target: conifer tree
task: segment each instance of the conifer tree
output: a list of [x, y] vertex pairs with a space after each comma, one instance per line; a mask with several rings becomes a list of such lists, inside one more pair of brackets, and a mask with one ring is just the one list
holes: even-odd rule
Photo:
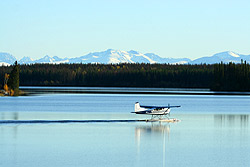
[[14, 64], [14, 66], [10, 74], [10, 78], [9, 79], [8, 84], [11, 90], [12, 89], [14, 92], [14, 96], [18, 96], [19, 94], [19, 78], [20, 68], [16, 61]]

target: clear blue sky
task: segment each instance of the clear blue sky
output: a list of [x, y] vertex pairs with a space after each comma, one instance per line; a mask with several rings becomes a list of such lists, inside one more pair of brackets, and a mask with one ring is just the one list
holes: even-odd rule
[[204, 56], [210, 56], [215, 53], [229, 50], [244, 54], [250, 54], [250, 0], [138, 0], [38, 0], [2, 0], [0, 3], [0, 52], [9, 52], [19, 59], [24, 56], [28, 56], [34, 58], [40, 58], [46, 55], [64, 57], [78, 57], [94, 51], [103, 51], [110, 48], [124, 50], [135, 50], [145, 53], [152, 52], [163, 57], [187, 57], [192, 59]]

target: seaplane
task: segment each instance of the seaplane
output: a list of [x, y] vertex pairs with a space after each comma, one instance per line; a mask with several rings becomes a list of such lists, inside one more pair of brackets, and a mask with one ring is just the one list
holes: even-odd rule
[[[151, 120], [164, 120], [168, 119], [169, 120], [170, 113], [170, 109], [173, 108], [177, 108], [182, 106], [170, 106], [170, 104], [167, 105], [169, 106], [148, 106], [140, 105], [139, 102], [136, 102], [135, 105], [135, 112], [130, 112], [132, 113], [139, 114], [152, 115]], [[175, 120], [174, 118], [173, 121]]]

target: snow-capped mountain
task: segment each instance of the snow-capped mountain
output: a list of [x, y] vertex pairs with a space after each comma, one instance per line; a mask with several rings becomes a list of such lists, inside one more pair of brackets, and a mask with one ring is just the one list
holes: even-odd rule
[[57, 56], [53, 56], [55, 57], [52, 57], [57, 64], [64, 63], [68, 63], [69, 61], [69, 59], [67, 58], [60, 58]]
[[250, 55], [246, 55], [240, 54], [230, 51], [225, 51], [227, 52], [223, 52], [212, 55], [214, 56], [208, 57], [202, 57], [194, 60], [189, 63], [192, 64], [199, 64], [203, 63], [210, 64], [221, 63], [219, 62], [227, 63], [232, 62], [237, 63], [241, 63], [241, 59], [242, 60], [246, 61], [245, 60], [249, 63], [250, 63]]
[[90, 53], [84, 56], [78, 57], [80, 58], [75, 58], [69, 59], [69, 63], [102, 63], [107, 64], [114, 63], [112, 64], [121, 63], [151, 63], [149, 64], [158, 63], [178, 63], [183, 62], [181, 63], [186, 63], [190, 61], [191, 60], [186, 58], [182, 59], [166, 58], [161, 58], [161, 57], [152, 53], [149, 53], [143, 54], [139, 52], [133, 50], [127, 51], [115, 50], [109, 49], [107, 50], [102, 52], [98, 52]]
[[4, 66], [12, 64], [16, 61], [16, 58], [10, 54], [9, 53], [1, 52], [0, 53], [0, 66], [4, 65]]
[[72, 63], [76, 63], [80, 61], [82, 63], [102, 63], [106, 64], [115, 63], [113, 64], [120, 63], [156, 63], [156, 62], [143, 54], [135, 51], [124, 51], [108, 49], [108, 50], [102, 52], [98, 52], [90, 53], [84, 56], [82, 56], [78, 58], [69, 59], [69, 62]]
[[20, 62], [18, 63], [23, 64], [31, 64], [35, 61], [29, 57], [24, 57], [18, 61]]
[[55, 61], [55, 59], [47, 55], [44, 57], [34, 61], [36, 63], [54, 63]]
[[145, 55], [149, 57], [158, 63], [162, 63], [177, 64], [186, 64], [192, 60], [188, 58], [163, 58], [153, 53], [146, 53]]
[[[148, 53], [144, 54], [133, 50], [127, 51], [109, 49], [101, 52], [94, 52], [80, 57], [70, 58], [60, 58], [56, 56], [52, 57], [47, 55], [44, 57], [37, 60], [34, 60], [28, 57], [25, 57], [18, 61], [21, 64], [48, 63], [50, 64], [71, 63], [94, 63], [107, 64], [114, 63], [112, 64], [123, 63], [151, 63], [149, 64], [158, 63], [181, 64], [199, 64], [203, 63], [209, 64], [220, 63], [221, 61], [225, 63], [233, 62], [236, 63], [241, 63], [241, 60], [246, 61], [250, 64], [250, 55], [246, 55], [240, 54], [230, 51], [223, 52], [215, 54], [209, 57], [203, 57], [193, 60], [193, 61], [187, 58], [163, 58], [153, 53]], [[16, 58], [10, 54], [6, 53], [0, 52], [0, 65], [9, 65], [13, 64], [16, 60]]]
[[69, 60], [67, 58], [63, 59], [56, 56], [52, 57], [51, 57], [47, 55], [46, 56], [40, 59], [36, 60], [35, 60], [31, 63], [42, 63], [40, 64], [44, 63], [53, 64], [68, 63]]

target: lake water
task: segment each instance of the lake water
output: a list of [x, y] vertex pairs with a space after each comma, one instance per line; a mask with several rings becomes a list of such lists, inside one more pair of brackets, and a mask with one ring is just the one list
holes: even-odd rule
[[[205, 167], [224, 166], [230, 167], [237, 166], [250, 166], [250, 127], [249, 123], [250, 105], [250, 96], [224, 96], [202, 95], [165, 95], [119, 94], [41, 94], [36, 96], [10, 97], [0, 97], [0, 166], [6, 167], [29, 166], [53, 167], [58, 166], [141, 166], [201, 166]], [[145, 105], [181, 105], [181, 108], [172, 109], [170, 116], [182, 120], [176, 123], [142, 122], [96, 122], [92, 120], [130, 120], [147, 119], [151, 117], [143, 115], [136, 115], [129, 113], [134, 111], [134, 103], [137, 101]], [[50, 122], [52, 120], [91, 120], [87, 122], [74, 123]], [[31, 122], [17, 122], [22, 120], [31, 121]], [[43, 120], [40, 122], [32, 122], [35, 120]], [[8, 122], [12, 120], [17, 121], [16, 123]], [[47, 120], [48, 122], [41, 122]]]

